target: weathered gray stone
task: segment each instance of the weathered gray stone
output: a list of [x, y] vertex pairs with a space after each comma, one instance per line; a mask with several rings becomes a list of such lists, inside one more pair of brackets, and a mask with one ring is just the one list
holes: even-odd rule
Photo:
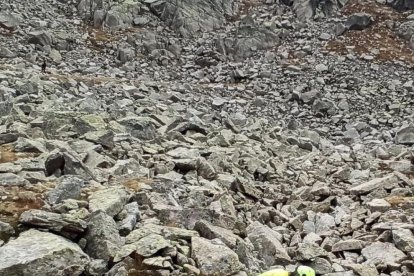
[[360, 240], [350, 239], [348, 240], [340, 241], [336, 243], [332, 246], [332, 252], [351, 251], [357, 250], [361, 250], [363, 248], [363, 244]]
[[366, 260], [367, 263], [376, 265], [378, 264], [382, 264], [394, 266], [404, 260], [407, 256], [401, 251], [395, 247], [392, 243], [375, 242], [361, 250], [362, 255]]
[[28, 42], [32, 44], [37, 44], [43, 46], [47, 46], [52, 44], [53, 42], [53, 38], [50, 33], [49, 33], [45, 31], [33, 31], [28, 34], [29, 36]]
[[157, 135], [157, 131], [152, 120], [149, 119], [144, 117], [127, 117], [118, 121], [121, 125], [125, 126], [132, 136], [136, 138], [146, 140], [150, 140], [154, 139]]
[[397, 230], [392, 230], [392, 237], [396, 247], [406, 253], [414, 251], [414, 236], [412, 232], [408, 229], [395, 229]]
[[135, 226], [138, 220], [139, 222], [140, 217], [140, 213], [139, 209], [138, 204], [137, 202], [133, 202], [126, 205], [125, 206], [123, 211], [116, 217], [121, 220], [117, 222], [120, 234], [124, 236], [128, 235], [135, 227]]
[[77, 218], [69, 214], [60, 214], [39, 210], [29, 210], [22, 213], [19, 219], [20, 223], [30, 226], [45, 229], [58, 233], [68, 238], [73, 238], [85, 231], [87, 224], [84, 220]]
[[31, 229], [20, 234], [18, 238], [9, 242], [0, 248], [0, 275], [14, 276], [29, 275], [80, 275], [84, 272], [85, 268], [89, 261], [89, 257], [82, 251], [78, 245], [54, 234]]
[[402, 144], [410, 146], [410, 145], [414, 145], [414, 126], [409, 126], [399, 130], [396, 134], [395, 138], [395, 142], [398, 144]]
[[19, 137], [15, 143], [15, 144], [14, 148], [16, 152], [24, 152], [41, 153], [46, 152], [46, 149], [44, 143], [40, 141]]
[[150, 7], [152, 12], [156, 15], [168, 25], [175, 29], [183, 36], [188, 37], [193, 35], [199, 31], [212, 31], [215, 29], [220, 27], [225, 21], [225, 16], [232, 16], [236, 11], [236, 6], [233, 5], [232, 1], [226, 0], [211, 0], [204, 2], [197, 2], [185, 0], [178, 7], [175, 2], [167, 1], [152, 1]]
[[99, 210], [103, 210], [105, 212], [109, 215], [113, 217], [119, 213], [123, 209], [129, 198], [129, 194], [125, 189], [118, 187], [113, 187], [99, 190], [91, 194], [89, 201], [89, 210], [92, 212]]
[[367, 203], [367, 205], [370, 211], [373, 212], [385, 212], [391, 208], [391, 205], [384, 199], [373, 199], [373, 200]]
[[373, 276], [378, 276], [379, 274], [375, 266], [374, 265], [358, 264], [345, 264], [344, 267], [352, 269], [356, 275]]
[[154, 255], [161, 250], [165, 249], [172, 248], [171, 243], [162, 236], [158, 234], [154, 233], [148, 233], [142, 236], [138, 239], [136, 239], [131, 243], [132, 240], [127, 240], [127, 244], [126, 244], [120, 248], [115, 257], [114, 260], [116, 262], [129, 255], [134, 252], [142, 257], [150, 257]]
[[248, 226], [246, 230], [248, 239], [251, 241], [259, 255], [259, 258], [268, 266], [276, 264], [290, 263], [291, 259], [288, 254], [281, 242], [279, 241], [277, 233], [265, 225], [263, 225], [258, 222], [254, 222]]
[[59, 178], [56, 186], [53, 190], [49, 191], [47, 197], [50, 204], [56, 204], [60, 203], [64, 200], [69, 199], [79, 199], [81, 194], [81, 190], [85, 185], [85, 181], [82, 179], [75, 176], [66, 175]]
[[194, 237], [191, 241], [192, 246], [191, 253], [192, 258], [197, 262], [197, 266], [200, 270], [202, 275], [231, 275], [239, 271], [242, 266], [236, 253], [234, 252], [218, 240], [214, 240], [210, 241], [204, 238]]
[[0, 240], [6, 240], [15, 233], [15, 231], [13, 227], [9, 224], [5, 222], [0, 221]]
[[119, 60], [123, 63], [133, 60], [133, 59], [135, 56], [135, 52], [133, 48], [121, 48], [119, 49], [118, 50], [118, 56], [117, 56]]
[[95, 260], [91, 260], [87, 268], [87, 275], [93, 276], [97, 276], [104, 275], [108, 270], [108, 265], [106, 261], [99, 259], [93, 259]]
[[119, 234], [115, 221], [108, 215], [104, 211], [100, 210], [94, 213], [93, 213], [88, 223], [88, 226], [85, 238], [87, 242], [85, 252], [90, 256], [97, 259], [101, 259], [107, 261], [113, 259], [120, 248], [124, 244]]
[[298, 260], [305, 261], [309, 261], [314, 259], [317, 257], [325, 257], [329, 254], [325, 250], [318, 245], [314, 244], [306, 243], [300, 243], [298, 248], [296, 252], [296, 256]]
[[155, 234], [162, 235], [166, 238], [170, 240], [174, 240], [176, 241], [181, 239], [183, 240], [190, 241], [192, 237], [199, 237], [200, 235], [196, 231], [184, 229], [176, 227], [170, 227], [158, 225], [150, 223], [147, 223], [131, 232], [126, 238], [126, 243], [133, 243], [138, 241], [144, 237], [150, 234]]
[[199, 175], [208, 180], [214, 180], [217, 174], [214, 168], [208, 161], [203, 158], [198, 158], [197, 161], [197, 171]]
[[210, 240], [213, 239], [219, 239], [230, 248], [232, 248], [232, 249], [236, 247], [237, 242], [243, 242], [243, 241], [240, 237], [236, 235], [230, 230], [221, 227], [215, 226], [208, 222], [204, 220], [203, 220], [196, 222], [194, 229], [198, 231], [201, 235], [201, 236]]
[[393, 174], [391, 174], [387, 176], [386, 177], [374, 179], [370, 181], [364, 183], [351, 188], [350, 192], [354, 194], [363, 194], [368, 193], [376, 189], [385, 187], [390, 185], [394, 185], [398, 183], [398, 177]]
[[29, 183], [29, 181], [18, 175], [11, 173], [1, 173], [0, 176], [0, 186], [21, 186], [28, 185]]
[[16, 56], [16, 54], [14, 52], [9, 49], [5, 47], [0, 47], [0, 58], [12, 58]]

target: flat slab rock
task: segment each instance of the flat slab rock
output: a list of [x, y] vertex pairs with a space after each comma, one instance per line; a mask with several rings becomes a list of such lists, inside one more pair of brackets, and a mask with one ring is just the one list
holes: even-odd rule
[[96, 212], [94, 211], [102, 210], [110, 216], [114, 216], [118, 214], [123, 209], [127, 202], [129, 198], [128, 192], [124, 189], [116, 187], [111, 188], [113, 187], [97, 191], [92, 194], [89, 201], [89, 208], [91, 212]]
[[368, 264], [384, 264], [392, 266], [404, 260], [407, 256], [400, 250], [395, 247], [392, 243], [375, 242], [370, 245], [364, 248], [361, 252], [364, 257], [367, 261]]
[[332, 252], [351, 251], [356, 250], [360, 250], [363, 248], [363, 244], [360, 240], [350, 239], [348, 240], [340, 241], [334, 244], [332, 248]]
[[374, 179], [359, 185], [351, 188], [350, 192], [354, 194], [365, 194], [370, 192], [376, 189], [389, 186], [390, 185], [394, 185], [398, 183], [398, 178], [395, 174], [391, 174], [381, 178]]
[[31, 229], [20, 234], [18, 238], [9, 242], [0, 249], [0, 275], [14, 276], [31, 275], [71, 275], [76, 276], [82, 274], [86, 265], [89, 263], [89, 258], [81, 249], [78, 245], [64, 238], [54, 234]]

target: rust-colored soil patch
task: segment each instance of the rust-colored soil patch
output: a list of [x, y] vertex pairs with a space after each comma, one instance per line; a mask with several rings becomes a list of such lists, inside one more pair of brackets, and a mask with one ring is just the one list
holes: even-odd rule
[[143, 185], [147, 185], [153, 183], [153, 181], [152, 179], [144, 178], [130, 178], [132, 179], [127, 179], [121, 182], [122, 185], [133, 192], [137, 192], [141, 190], [143, 186]]
[[36, 157], [37, 154], [33, 153], [19, 152], [15, 152], [13, 146], [10, 144], [0, 145], [0, 163], [4, 163], [13, 162], [17, 160], [27, 158], [31, 158]]
[[414, 197], [395, 196], [384, 199], [392, 206], [393, 209], [401, 209], [407, 211], [411, 213], [414, 213]]
[[[343, 35], [329, 42], [326, 47], [329, 51], [341, 54], [355, 53], [359, 55], [366, 54], [374, 56], [376, 60], [383, 61], [402, 61], [408, 63], [414, 63], [414, 53], [410, 48], [407, 42], [396, 34], [387, 24], [391, 22], [404, 22], [406, 17], [403, 13], [400, 13], [388, 6], [380, 4], [375, 1], [369, 0], [359, 1], [361, 0], [350, 0], [341, 13], [345, 15], [350, 15], [354, 13], [363, 12], [369, 13], [375, 18], [375, 22], [368, 28], [361, 31], [349, 30]], [[374, 48], [376, 52], [373, 52]]]
[[45, 193], [49, 190], [54, 187], [55, 183], [49, 182], [47, 183], [20, 187], [14, 186], [0, 187], [0, 220], [9, 223], [16, 228], [21, 213], [27, 210], [34, 209], [40, 209], [44, 204], [43, 200]]
[[118, 41], [123, 37], [128, 34], [138, 32], [142, 29], [141, 28], [133, 27], [127, 28], [122, 30], [110, 32], [105, 32], [103, 29], [99, 28], [95, 28], [91, 26], [87, 25], [83, 25], [82, 27], [83, 31], [88, 33], [89, 37], [88, 36], [88, 41], [90, 45], [91, 48], [98, 51], [102, 51], [103, 49], [107, 47], [107, 44], [114, 41]]

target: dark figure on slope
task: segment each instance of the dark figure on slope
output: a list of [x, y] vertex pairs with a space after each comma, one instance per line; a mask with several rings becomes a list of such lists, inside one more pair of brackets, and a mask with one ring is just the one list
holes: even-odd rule
[[41, 67], [42, 73], [46, 73], [46, 69], [47, 63], [46, 65], [46, 60], [43, 60], [43, 63]]

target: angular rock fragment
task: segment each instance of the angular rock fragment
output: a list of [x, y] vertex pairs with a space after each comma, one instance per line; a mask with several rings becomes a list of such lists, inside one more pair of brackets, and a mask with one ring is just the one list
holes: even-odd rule
[[242, 267], [237, 254], [230, 249], [222, 243], [216, 240], [210, 241], [204, 238], [194, 237], [191, 241], [192, 246], [191, 253], [192, 258], [196, 261], [197, 265], [202, 275], [231, 275], [239, 271]]
[[365, 13], [357, 13], [352, 15], [346, 20], [345, 24], [346, 28], [350, 29], [351, 30], [362, 30], [370, 26], [374, 21], [373, 17], [369, 14]]
[[101, 190], [99, 190], [91, 194], [89, 201], [89, 209], [92, 213], [98, 210], [102, 210], [110, 216], [113, 217], [119, 213], [123, 209], [129, 198], [129, 194], [125, 189], [118, 187], [111, 187], [113, 188], [108, 188]]
[[383, 264], [387, 265], [394, 266], [402, 261], [408, 257], [401, 251], [395, 247], [392, 243], [375, 242], [361, 250], [362, 255], [366, 260], [367, 264]]
[[68, 238], [74, 238], [85, 231], [87, 226], [86, 221], [77, 218], [69, 214], [58, 214], [41, 210], [29, 210], [22, 213], [20, 217], [19, 221], [23, 224], [42, 229], [46, 229], [59, 234]]
[[48, 193], [47, 197], [50, 204], [57, 204], [67, 199], [79, 199], [81, 192], [82, 186], [83, 188], [86, 182], [82, 179], [75, 176], [66, 175], [59, 178], [56, 187]]
[[248, 239], [251, 241], [259, 255], [259, 257], [268, 267], [275, 264], [288, 263], [292, 260], [291, 259], [281, 242], [279, 241], [279, 237], [276, 232], [275, 232], [267, 226], [263, 225], [258, 222], [253, 222], [246, 230]]
[[386, 177], [374, 179], [370, 181], [364, 183], [351, 188], [350, 192], [354, 194], [365, 194], [370, 192], [376, 189], [385, 187], [397, 184], [398, 182], [398, 177], [393, 174], [391, 174], [387, 176]]
[[103, 211], [99, 210], [92, 214], [91, 218], [89, 220], [87, 230], [85, 237], [86, 241], [86, 245], [85, 252], [90, 256], [97, 259], [101, 259], [107, 261], [112, 260], [123, 244], [123, 242], [119, 234], [115, 221]]
[[0, 275], [8, 275], [12, 276], [25, 275], [57, 275], [64, 274], [77, 276], [83, 273], [89, 261], [89, 257], [84, 253], [78, 245], [66, 239], [54, 234], [31, 229], [20, 234], [18, 238], [9, 242], [0, 248]]

